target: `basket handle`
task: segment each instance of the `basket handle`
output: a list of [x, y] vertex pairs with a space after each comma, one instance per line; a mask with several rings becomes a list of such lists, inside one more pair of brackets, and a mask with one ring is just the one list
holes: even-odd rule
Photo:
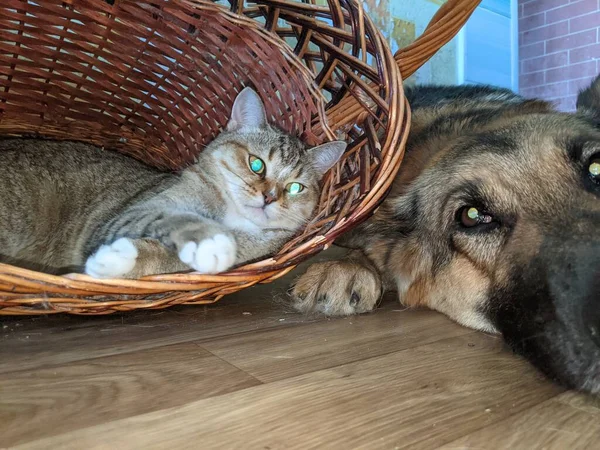
[[415, 72], [433, 56], [440, 48], [451, 40], [463, 26], [482, 0], [449, 0], [440, 7], [429, 23], [423, 34], [416, 39], [413, 43], [399, 50], [395, 53], [394, 57], [399, 67], [403, 79], [407, 78]]
[[[449, 0], [441, 6], [429, 23], [423, 34], [411, 44], [395, 53], [394, 58], [400, 70], [403, 80], [411, 75], [434, 55], [440, 48], [454, 37], [466, 22], [478, 5], [481, 0]], [[364, 115], [364, 110], [354, 96], [348, 95], [327, 111], [327, 116], [330, 124], [335, 124], [340, 128], [357, 122], [359, 116]], [[316, 130], [316, 135], [322, 135], [322, 130]]]

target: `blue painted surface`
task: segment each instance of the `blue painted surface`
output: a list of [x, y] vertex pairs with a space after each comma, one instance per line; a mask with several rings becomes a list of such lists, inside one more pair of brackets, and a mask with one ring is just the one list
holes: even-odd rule
[[[478, 7], [494, 12], [508, 18], [512, 17], [511, 16], [511, 9], [510, 0], [483, 0]], [[567, 2], [567, 0], [564, 1]]]
[[510, 0], [484, 0], [481, 5], [472, 15], [465, 28], [465, 40], [464, 77], [465, 83], [488, 84], [511, 88], [511, 65], [512, 61], [511, 54], [511, 33]]

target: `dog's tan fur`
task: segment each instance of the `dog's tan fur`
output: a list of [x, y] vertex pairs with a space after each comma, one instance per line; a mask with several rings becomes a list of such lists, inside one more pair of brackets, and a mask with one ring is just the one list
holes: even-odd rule
[[[417, 148], [410, 148], [388, 198], [366, 225], [360, 227], [343, 241], [354, 247], [354, 236], [364, 236], [365, 230], [370, 238], [362, 248], [364, 255], [354, 252], [352, 262], [345, 260], [315, 264], [296, 283], [294, 293], [299, 309], [306, 311], [315, 308], [314, 301], [323, 304], [328, 297], [326, 312], [331, 315], [355, 313], [348, 306], [348, 296], [357, 288], [348, 284], [360, 285], [361, 296], [360, 313], [374, 308], [384, 287], [397, 290], [401, 302], [406, 306], [425, 306], [442, 311], [464, 325], [491, 332], [492, 326], [479, 320], [473, 311], [485, 301], [485, 294], [489, 288], [488, 266], [496, 261], [497, 256], [494, 247], [467, 243], [476, 251], [485, 250], [477, 259], [461, 254], [453, 254], [453, 260], [434, 276], [431, 270], [431, 254], [427, 251], [428, 237], [422, 233], [407, 239], [383, 239], [374, 231], [379, 227], [385, 228], [391, 223], [395, 201], [405, 196], [412, 189], [424, 190], [433, 185], [436, 177], [436, 165], [473, 126], [469, 117], [454, 122], [445, 133], [430, 137]], [[418, 136], [439, 118], [462, 112], [468, 108], [477, 108], [480, 113], [494, 112], [503, 101], [488, 101], [481, 106], [472, 100], [413, 110], [411, 137]], [[465, 165], [455, 177], [473, 178], [477, 176], [490, 180], [486, 187], [494, 192], [498, 202], [511, 205], [511, 193], [493, 187], [502, 182], [502, 177], [496, 169], [474, 155], [469, 165]], [[479, 131], [500, 129], [524, 118], [523, 116], [551, 112], [550, 104], [539, 101], [529, 101], [501, 112], [491, 121], [478, 128]], [[539, 156], [538, 161], [554, 171], [564, 170], [551, 154]], [[543, 193], [533, 189], [528, 194], [538, 202]], [[531, 254], [536, 248], [533, 240], [526, 240]], [[378, 269], [385, 269], [382, 276], [376, 275]], [[426, 168], [434, 169], [426, 175], [422, 175]], [[496, 276], [506, 277], [500, 270]], [[542, 140], [543, 136], [536, 136], [534, 140]], [[444, 292], [453, 292], [449, 298]], [[385, 261], [387, 253], [390, 260]], [[414, 182], [420, 177], [420, 183]]]
[[[495, 304], [498, 292], [516, 292], [520, 267], [528, 267], [543, 251], [550, 237], [560, 244], [562, 237], [576, 239], [576, 245], [600, 245], [598, 216], [600, 205], [595, 188], [586, 188], [582, 182], [589, 159], [600, 150], [599, 110], [600, 82], [596, 81], [577, 115], [555, 113], [549, 103], [537, 100], [525, 100], [507, 91], [484, 88], [419, 88], [406, 92], [413, 108], [413, 121], [404, 162], [388, 196], [373, 217], [336, 243], [354, 249], [348, 258], [339, 261], [314, 264], [296, 283], [292, 293], [297, 310], [323, 312], [330, 315], [344, 315], [373, 310], [384, 290], [396, 290], [402, 304], [412, 307], [423, 306], [443, 312], [461, 324], [488, 332], [503, 331], [492, 311], [503, 309], [505, 304]], [[488, 232], [473, 233], [457, 224], [457, 214], [472, 203], [488, 209], [498, 226]], [[582, 148], [577, 162], [568, 153], [574, 145]], [[573, 221], [572, 228], [565, 228], [565, 218]]]

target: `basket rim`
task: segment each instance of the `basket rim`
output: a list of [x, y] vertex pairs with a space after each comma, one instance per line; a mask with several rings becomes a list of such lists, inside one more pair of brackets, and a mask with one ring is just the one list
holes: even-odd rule
[[[369, 191], [353, 209], [351, 215], [338, 221], [324, 234], [319, 234], [297, 248], [280, 263], [277, 254], [253, 262], [240, 265], [228, 271], [215, 275], [196, 274], [192, 272], [184, 272], [147, 276], [136, 280], [114, 279], [99, 279], [83, 274], [75, 273], [63, 275], [54, 275], [0, 263], [0, 274], [6, 280], [7, 276], [19, 277], [21, 285], [25, 280], [30, 280], [33, 289], [36, 280], [47, 287], [45, 292], [50, 292], [52, 286], [75, 291], [86, 292], [90, 295], [105, 294], [148, 293], [162, 293], [206, 289], [207, 285], [213, 285], [236, 282], [240, 283], [265, 282], [282, 270], [292, 270], [299, 262], [329, 247], [335, 239], [347, 229], [349, 223], [354, 225], [369, 217], [374, 208], [381, 202], [395, 175], [400, 166], [403, 151], [386, 152], [380, 164], [380, 171], [391, 171], [392, 175], [378, 178]], [[378, 53], [387, 66], [385, 73], [387, 77], [382, 84], [389, 87], [390, 103], [392, 115], [389, 119], [389, 123], [397, 123], [395, 111], [403, 118], [403, 127], [393, 127], [384, 143], [384, 147], [403, 149], [408, 133], [402, 132], [410, 125], [410, 109], [404, 98], [402, 80], [399, 69], [381, 31], [377, 30], [379, 45]], [[307, 80], [307, 85], [315, 97], [325, 100], [323, 93], [317, 88], [312, 74], [305, 65], [301, 63], [288, 45], [280, 46], [281, 38], [272, 32], [266, 30], [255, 20], [233, 12], [221, 5], [203, 0], [178, 0], [196, 9], [221, 13], [225, 15], [237, 24], [251, 27], [273, 45], [283, 49], [285, 57], [294, 65]], [[328, 123], [324, 102], [317, 102], [322, 120], [323, 132], [328, 140], [334, 140], [335, 136]], [[354, 5], [369, 23], [373, 25], [371, 19], [365, 14], [361, 3], [353, 0]], [[402, 133], [405, 137], [400, 141]], [[115, 292], [116, 287], [122, 288]], [[97, 289], [90, 289], [91, 285]]]

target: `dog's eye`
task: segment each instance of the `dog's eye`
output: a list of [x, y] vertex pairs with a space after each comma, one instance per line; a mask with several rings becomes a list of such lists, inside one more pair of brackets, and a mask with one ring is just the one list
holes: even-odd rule
[[588, 167], [587, 167], [590, 179], [596, 184], [600, 184], [600, 154], [594, 154], [590, 159]]
[[493, 217], [477, 207], [471, 206], [465, 206], [458, 211], [457, 216], [459, 222], [463, 227], [467, 228], [471, 228], [480, 225], [489, 224], [493, 222]]

